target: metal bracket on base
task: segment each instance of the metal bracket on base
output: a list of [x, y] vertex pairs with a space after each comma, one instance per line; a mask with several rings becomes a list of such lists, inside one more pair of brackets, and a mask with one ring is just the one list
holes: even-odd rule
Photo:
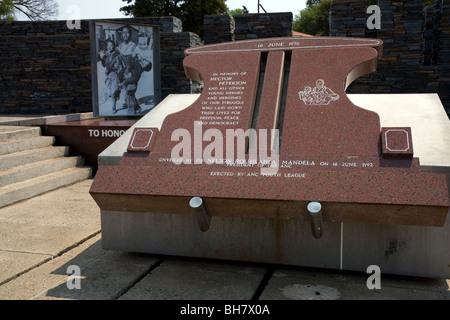
[[323, 222], [321, 208], [321, 204], [318, 202], [312, 202], [308, 203], [307, 208], [309, 215], [311, 224], [311, 228], [313, 236], [318, 239], [322, 237], [323, 231]]
[[189, 204], [194, 214], [195, 215], [200, 228], [203, 232], [207, 231], [209, 229], [211, 218], [209, 214], [207, 212], [203, 203], [203, 199], [199, 197], [194, 197], [190, 200]]

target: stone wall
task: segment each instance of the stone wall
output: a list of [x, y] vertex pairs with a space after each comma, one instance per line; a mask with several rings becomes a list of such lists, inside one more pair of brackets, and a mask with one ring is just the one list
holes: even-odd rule
[[173, 93], [198, 93], [200, 89], [198, 83], [190, 80], [186, 77], [183, 66], [184, 55], [184, 51], [186, 48], [195, 47], [200, 44], [200, 39], [198, 35], [188, 32], [180, 32], [178, 33], [161, 33], [160, 66], [161, 64], [161, 87], [162, 99]]
[[434, 25], [433, 12], [434, 14], [433, 6], [428, 6], [423, 9], [423, 33], [422, 42], [421, 55], [421, 59], [420, 63], [423, 65], [431, 65], [433, 56], [433, 39]]
[[231, 41], [235, 41], [235, 23], [233, 18], [231, 15], [227, 15], [206, 15], [204, 18], [204, 43], [207, 44], [219, 43]]
[[275, 37], [287, 37], [292, 35], [293, 19], [293, 14], [290, 12], [282, 12], [280, 13], [246, 14], [237, 14], [234, 18], [229, 15], [213, 15], [205, 16], [204, 21], [204, 44], [218, 43], [236, 40], [242, 40]]
[[365, 1], [334, 0], [333, 0], [330, 12], [331, 19], [330, 20], [330, 35], [334, 36], [343, 37], [351, 36], [352, 37], [365, 37], [365, 26], [367, 17], [366, 12]]
[[[68, 29], [65, 21], [25, 22], [0, 22], [0, 114], [61, 114], [92, 111], [91, 70], [90, 55], [89, 20], [81, 20], [81, 29]], [[182, 32], [181, 20], [174, 17], [154, 17], [150, 18], [116, 19], [114, 21], [133, 23], [143, 23], [160, 26], [160, 48], [161, 84], [162, 98], [172, 93], [189, 93], [198, 91], [198, 85], [186, 79], [182, 63], [185, 48], [199, 46], [200, 40], [198, 36], [189, 32]]]
[[0, 65], [1, 69], [0, 80], [0, 112], [5, 114], [12, 113], [65, 113], [81, 111], [92, 111], [92, 107], [84, 108], [91, 105], [90, 64], [88, 27], [86, 23], [82, 23], [82, 29], [76, 32], [70, 31], [64, 22], [50, 23], [4, 22], [0, 26]]
[[[450, 112], [450, 0], [436, 0], [434, 5], [423, 9], [423, 0], [378, 0], [381, 11], [381, 30], [368, 30], [366, 26], [368, 15], [365, 11], [365, 0], [333, 0], [330, 14], [330, 36], [377, 37], [384, 41], [383, 55], [378, 62], [377, 71], [355, 81], [348, 89], [348, 93], [438, 93], [448, 113]], [[36, 113], [59, 114], [92, 111], [89, 28], [87, 19], [81, 22], [81, 30], [68, 30], [65, 21], [27, 22], [0, 22], [0, 114], [14, 113], [31, 114]], [[199, 92], [199, 85], [186, 78], [182, 64], [185, 48], [198, 46], [202, 40], [196, 35], [182, 30], [181, 20], [174, 17], [150, 17], [152, 18], [118, 19], [114, 20], [157, 25], [160, 27], [161, 59], [161, 84], [162, 98], [172, 93], [184, 93]], [[260, 38], [290, 36], [292, 32], [293, 13], [237, 14], [234, 19], [228, 15], [211, 15], [204, 18], [205, 44]]]
[[283, 12], [279, 13], [249, 14], [239, 14], [235, 15], [235, 40], [243, 40], [260, 38], [279, 37], [283, 37], [292, 36], [293, 14], [290, 12]]
[[[356, 80], [346, 92], [353, 93], [438, 93], [448, 114], [450, 114], [450, 0], [436, 0], [434, 6], [423, 8], [423, 0], [379, 0], [378, 4], [381, 11], [381, 29], [377, 30], [376, 36], [383, 41], [383, 55], [379, 61], [376, 72]], [[360, 9], [365, 6], [365, 0], [344, 1], [340, 0], [333, 0], [331, 10], [330, 35], [334, 36], [367, 37], [369, 33], [365, 23], [369, 15]]]
[[[0, 22], [0, 114], [61, 114], [92, 111], [91, 71], [90, 58], [89, 20], [81, 20], [81, 30], [71, 30], [67, 28], [66, 21], [22, 22]], [[113, 19], [124, 23], [142, 23], [160, 26], [160, 49], [161, 85], [162, 99], [172, 93], [196, 93], [200, 91], [199, 84], [186, 78], [182, 64], [186, 48], [197, 46], [202, 42], [198, 35], [188, 32], [183, 32], [181, 20], [175, 17], [151, 17], [147, 18]], [[291, 36], [292, 30], [292, 13], [276, 13], [274, 14], [254, 14], [238, 15], [235, 22], [230, 15], [219, 15], [205, 16], [205, 43], [216, 43], [238, 39]], [[235, 25], [239, 28], [235, 32]]]

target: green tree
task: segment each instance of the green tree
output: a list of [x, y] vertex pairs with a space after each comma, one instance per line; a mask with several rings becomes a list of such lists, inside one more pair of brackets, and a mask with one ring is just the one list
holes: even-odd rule
[[247, 6], [242, 6], [242, 8], [240, 8], [234, 9], [229, 11], [229, 14], [233, 17], [237, 14], [245, 14], [249, 13], [249, 10], [245, 7]]
[[[329, 14], [331, 6], [332, 0], [307, 0], [306, 3], [307, 7], [294, 17], [293, 30], [304, 33], [317, 36], [322, 36], [329, 35]], [[378, 5], [378, 0], [366, 0], [366, 7], [369, 7], [371, 5]], [[435, 0], [424, 0], [424, 6], [426, 6], [434, 4]]]
[[138, 17], [153, 16], [169, 16], [171, 15], [176, 16], [180, 14], [180, 3], [185, 2], [181, 0], [137, 0], [133, 3], [134, 0], [121, 0], [128, 3], [126, 6], [120, 8], [120, 11], [124, 12], [125, 15], [130, 16]]
[[136, 0], [132, 4], [133, 0], [121, 0], [128, 4], [120, 9], [124, 14], [136, 17], [161, 16], [174, 16], [180, 18], [183, 24], [183, 29], [197, 34], [203, 38], [203, 19], [205, 15], [216, 14], [225, 14], [229, 11], [224, 0]]
[[329, 35], [329, 14], [332, 0], [319, 0], [314, 3], [308, 5], [306, 9], [300, 11], [298, 15], [295, 15], [293, 23], [293, 30], [296, 31], [316, 36], [325, 36]]
[[0, 20], [14, 20], [14, 15], [13, 17], [14, 11], [14, 5], [12, 1], [13, 0], [4, 0], [0, 2]]
[[205, 15], [218, 14], [227, 14], [228, 10], [224, 0], [185, 0], [181, 6], [182, 12], [182, 18], [180, 18], [183, 22], [183, 30], [194, 32], [203, 38], [203, 20]]

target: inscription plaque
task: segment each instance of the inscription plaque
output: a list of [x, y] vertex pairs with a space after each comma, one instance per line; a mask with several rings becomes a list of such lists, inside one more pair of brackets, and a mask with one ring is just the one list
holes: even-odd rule
[[377, 39], [318, 37], [304, 38], [290, 37], [230, 42], [187, 49], [184, 64], [187, 77], [204, 83], [201, 95], [190, 107], [167, 117], [147, 153], [129, 151], [124, 154], [119, 166], [104, 166], [99, 168], [90, 192], [101, 209], [137, 212], [155, 212], [175, 214], [191, 214], [190, 199], [200, 196], [210, 217], [241, 215], [265, 218], [308, 220], [307, 204], [311, 202], [320, 202], [324, 221], [354, 221], [374, 223], [440, 226], [444, 224], [449, 206], [447, 183], [445, 175], [420, 172], [419, 158], [413, 158], [410, 128], [381, 128], [378, 114], [356, 106], [347, 97], [345, 91], [352, 81], [365, 74], [375, 71], [377, 59], [382, 53], [382, 41]]

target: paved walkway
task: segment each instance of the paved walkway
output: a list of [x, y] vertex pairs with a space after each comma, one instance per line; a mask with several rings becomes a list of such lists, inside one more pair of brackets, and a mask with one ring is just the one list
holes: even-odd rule
[[[0, 209], [0, 299], [22, 300], [27, 299], [98, 299], [141, 300], [145, 299], [202, 300], [294, 299], [417, 299], [450, 300], [450, 279], [434, 279], [387, 275], [381, 275], [381, 290], [369, 290], [366, 285], [369, 275], [364, 273], [334, 271], [319, 269], [197, 259], [120, 252], [105, 250], [101, 248], [101, 226], [99, 208], [88, 193], [93, 179], [82, 182]], [[75, 277], [78, 269], [81, 277]]]

